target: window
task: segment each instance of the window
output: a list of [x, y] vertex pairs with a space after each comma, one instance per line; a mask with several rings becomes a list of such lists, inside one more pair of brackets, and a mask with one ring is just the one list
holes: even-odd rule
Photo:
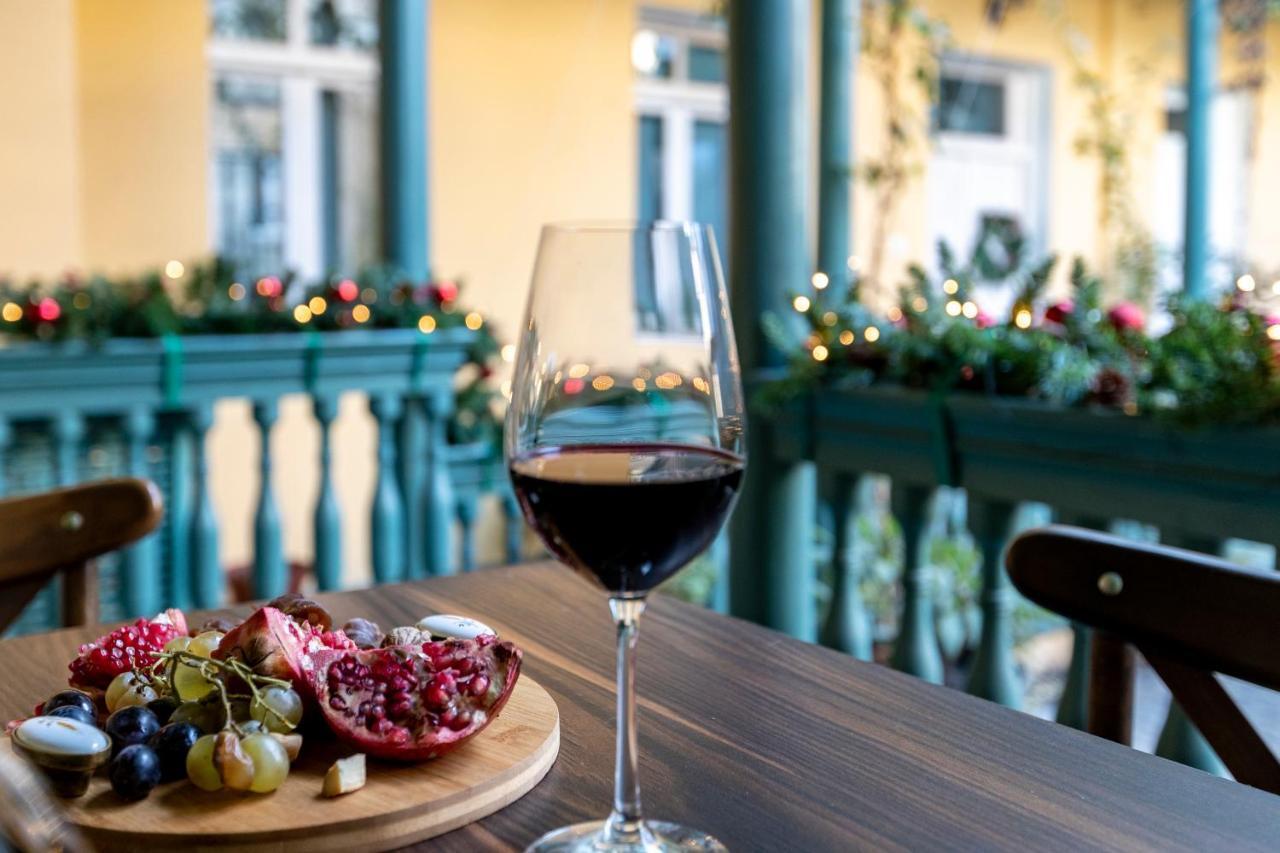
[[939, 82], [939, 98], [935, 113], [935, 129], [942, 131], [1002, 137], [1005, 133], [1005, 88], [1002, 82], [977, 81], [961, 77], [943, 76]]
[[[723, 257], [727, 247], [727, 140], [728, 96], [725, 81], [725, 30], [723, 20], [663, 9], [643, 9], [630, 48], [635, 77], [637, 168], [637, 212], [639, 220], [692, 220], [711, 225]], [[687, 333], [694, 328], [695, 319], [688, 307], [661, 293], [636, 293], [641, 328], [658, 333]]]
[[375, 262], [379, 251], [377, 132], [377, 0], [208, 0], [211, 36], [207, 50], [211, 72], [210, 226], [213, 245], [247, 276], [293, 270], [306, 279]]

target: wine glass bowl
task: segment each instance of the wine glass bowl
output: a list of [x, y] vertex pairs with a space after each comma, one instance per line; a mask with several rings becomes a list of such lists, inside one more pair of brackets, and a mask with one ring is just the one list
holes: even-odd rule
[[514, 489], [525, 517], [557, 559], [607, 592], [618, 632], [618, 728], [614, 807], [608, 820], [559, 829], [536, 841], [530, 850], [723, 850], [713, 837], [672, 824], [647, 822], [642, 818], [636, 771], [633, 662], [639, 617], [649, 592], [709, 548], [729, 515], [744, 471], [743, 397], [727, 299], [713, 233], [691, 223], [660, 223], [545, 226], [543, 230], [519, 344], [505, 434], [505, 451]]

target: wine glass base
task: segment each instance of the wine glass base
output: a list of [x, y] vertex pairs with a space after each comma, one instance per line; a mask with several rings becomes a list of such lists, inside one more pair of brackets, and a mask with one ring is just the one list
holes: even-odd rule
[[526, 848], [525, 853], [669, 853], [727, 853], [727, 848], [715, 838], [698, 830], [668, 822], [646, 821], [641, 824], [637, 833], [623, 838], [607, 838], [605, 831], [606, 821], [594, 821], [564, 827], [547, 833]]

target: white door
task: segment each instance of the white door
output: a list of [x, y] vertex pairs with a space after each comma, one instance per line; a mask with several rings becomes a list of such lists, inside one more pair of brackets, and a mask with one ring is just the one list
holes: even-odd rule
[[[1023, 262], [1039, 259], [1046, 250], [1047, 220], [1046, 198], [1048, 155], [1048, 74], [1041, 68], [949, 55], [941, 65], [939, 101], [934, 118], [934, 144], [927, 172], [928, 214], [931, 255], [939, 240], [945, 240], [962, 263], [968, 259], [987, 219], [1018, 230], [1025, 239]], [[1013, 295], [993, 286], [979, 289], [980, 302], [989, 313], [1006, 311]], [[936, 270], [936, 256], [928, 258], [928, 268]]]

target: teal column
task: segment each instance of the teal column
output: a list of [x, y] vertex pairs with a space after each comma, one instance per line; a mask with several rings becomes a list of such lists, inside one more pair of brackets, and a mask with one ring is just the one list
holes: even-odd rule
[[851, 654], [861, 660], [872, 660], [872, 631], [870, 617], [862, 597], [860, 588], [862, 564], [857, 546], [857, 525], [860, 514], [860, 479], [855, 475], [841, 473], [836, 475], [833, 486], [832, 507], [835, 534], [832, 553], [833, 581], [831, 606], [820, 639], [824, 645]]
[[61, 412], [55, 417], [52, 426], [54, 449], [56, 482], [58, 486], [71, 486], [79, 481], [79, 461], [81, 446], [85, 432], [85, 424], [83, 416], [78, 412], [68, 409]]
[[404, 506], [404, 530], [405, 579], [418, 579], [426, 576], [425, 551], [423, 546], [424, 524], [423, 483], [426, 453], [426, 432], [422, 400], [419, 396], [404, 396], [397, 428], [397, 475]]
[[164, 573], [167, 583], [167, 604], [182, 609], [189, 609], [193, 603], [191, 584], [192, 572], [190, 547], [191, 542], [193, 472], [192, 432], [185, 413], [171, 414], [167, 432], [169, 464], [169, 484], [164, 531], [167, 560]]
[[378, 471], [373, 500], [371, 526], [372, 566], [376, 583], [399, 582], [405, 578], [405, 550], [403, 505], [396, 470], [395, 425], [401, 409], [400, 399], [395, 395], [384, 393], [370, 397], [370, 408], [378, 427], [377, 461]]
[[339, 141], [340, 104], [338, 91], [326, 90], [321, 93], [320, 131], [321, 211], [322, 256], [325, 272], [332, 273], [343, 270], [343, 259], [341, 254], [340, 183], [341, 175]]
[[337, 415], [337, 398], [330, 395], [314, 395], [313, 406], [320, 432], [320, 481], [313, 522], [315, 573], [317, 584], [322, 591], [341, 589], [342, 559], [341, 534], [341, 514], [332, 481], [331, 427]]
[[429, 575], [455, 574], [457, 567], [453, 555], [452, 537], [455, 502], [448, 468], [446, 427], [452, 404], [452, 389], [427, 396], [423, 402], [427, 420], [426, 469], [423, 485], [423, 543], [425, 567]]
[[818, 268], [829, 276], [831, 287], [844, 291], [838, 286], [845, 280], [850, 244], [852, 157], [852, 119], [853, 85], [857, 52], [856, 40], [858, 0], [823, 0], [822, 6], [819, 165]]
[[468, 490], [457, 496], [456, 504], [456, 516], [460, 529], [460, 546], [461, 556], [460, 560], [462, 571], [469, 572], [475, 570], [477, 564], [475, 534], [475, 524], [478, 514], [478, 496], [474, 490]]
[[[123, 588], [123, 602], [126, 616], [150, 615], [160, 608], [160, 592], [158, 557], [156, 550], [157, 539], [154, 533], [145, 537], [122, 550], [121, 561]], [[123, 421], [127, 470], [130, 476], [144, 479], [148, 478], [146, 454], [147, 447], [155, 428], [155, 417], [149, 409], [136, 406], [126, 414]]]
[[210, 493], [206, 449], [206, 436], [214, 421], [210, 404], [202, 404], [191, 410], [190, 417], [194, 448], [194, 498], [190, 530], [191, 576], [195, 602], [198, 607], [209, 608], [220, 606], [223, 601], [225, 585], [219, 555], [219, 535], [217, 519]]
[[729, 610], [730, 596], [730, 582], [729, 578], [730, 564], [729, 536], [727, 530], [722, 530], [717, 536], [708, 552], [715, 570], [715, 575], [708, 604], [711, 609], [718, 613], [727, 614]]
[[272, 467], [270, 444], [270, 432], [279, 415], [276, 400], [264, 400], [253, 403], [253, 417], [260, 430], [261, 440], [259, 494], [254, 523], [254, 596], [269, 600], [285, 592], [288, 584], [287, 569], [284, 561], [281, 524], [271, 481]]
[[381, 71], [380, 82], [381, 168], [382, 207], [385, 261], [415, 280], [425, 279], [429, 272], [427, 89], [427, 34], [430, 0], [380, 0], [380, 39]]
[[517, 500], [513, 492], [508, 488], [503, 488], [500, 493], [501, 504], [504, 517], [504, 528], [505, 550], [507, 562], [512, 564], [520, 562], [523, 557], [523, 539], [524, 519]]
[[6, 460], [7, 451], [12, 441], [12, 430], [10, 422], [7, 418], [0, 416], [0, 498], [4, 497], [7, 493]]
[[1184, 236], [1184, 291], [1188, 297], [1199, 299], [1207, 297], [1207, 269], [1211, 247], [1209, 237], [1209, 208], [1211, 145], [1211, 108], [1216, 86], [1219, 28], [1217, 0], [1184, 0], [1186, 11], [1186, 94], [1187, 98]]
[[894, 668], [933, 683], [942, 683], [944, 674], [943, 663], [934, 620], [933, 591], [933, 569], [930, 555], [933, 527], [935, 489], [924, 486], [896, 482], [892, 484], [891, 504], [903, 536], [903, 609], [891, 663]]
[[[1062, 693], [1055, 717], [1057, 723], [1081, 730], [1087, 730], [1092, 630], [1086, 625], [1073, 621], [1069, 624], [1072, 632], [1072, 650]], [[1064, 522], [1089, 529], [1107, 531], [1111, 526], [1106, 519], [1090, 516], [1063, 518]]]
[[[1171, 700], [1167, 716], [1156, 745], [1155, 754], [1222, 777], [1228, 776], [1226, 767], [1203, 735], [1176, 701]], [[1185, 534], [1175, 534], [1168, 537], [1169, 545], [1216, 556], [1222, 552], [1222, 542], [1218, 539]]]
[[[763, 322], [765, 312], [788, 317], [787, 292], [801, 288], [807, 279], [806, 197], [806, 78], [809, 21], [807, 0], [777, 0], [767, 3], [730, 2], [728, 9], [729, 29], [730, 152], [731, 308], [735, 317], [738, 351], [749, 389], [757, 382], [761, 369], [785, 368], [786, 356], [770, 344]], [[777, 437], [768, 421], [758, 413], [748, 413], [751, 460], [731, 526], [730, 612], [766, 624], [808, 641], [815, 638], [812, 543], [817, 483], [812, 462], [783, 460], [776, 451]]]
[[982, 618], [981, 633], [967, 687], [969, 693], [1014, 708], [1020, 708], [1022, 700], [1022, 687], [1017, 676], [1012, 647], [1012, 615], [1013, 589], [1004, 568], [1004, 553], [1009, 537], [1016, 507], [1013, 503], [997, 500], [982, 499], [971, 496], [970, 517], [975, 526], [982, 557], [980, 603]]

